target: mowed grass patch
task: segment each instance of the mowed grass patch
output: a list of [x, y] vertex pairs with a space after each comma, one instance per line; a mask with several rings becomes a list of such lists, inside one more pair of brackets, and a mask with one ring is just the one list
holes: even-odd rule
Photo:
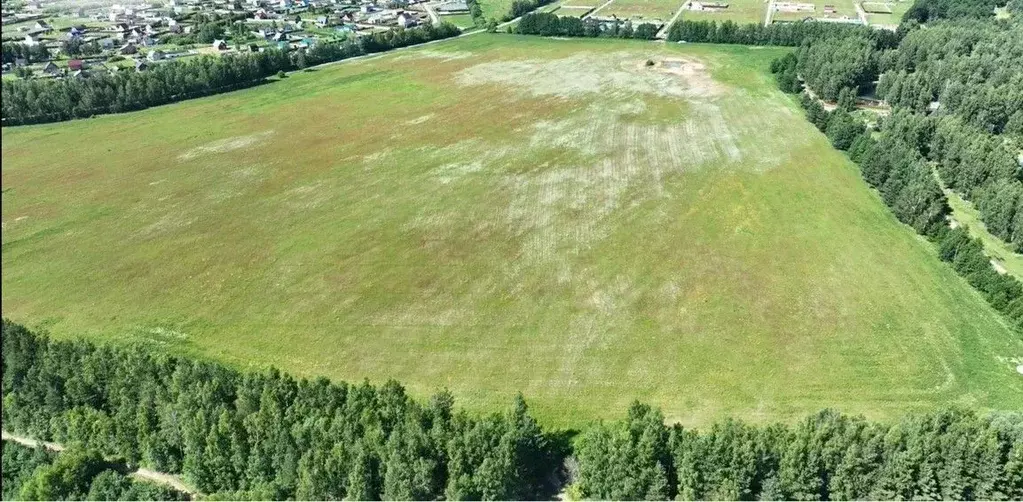
[[[912, 5], [912, 2], [905, 0], [906, 1], [883, 2], [865, 2], [861, 5], [866, 9], [868, 22], [872, 25], [893, 26], [898, 26], [901, 22], [903, 16], [909, 9]], [[884, 10], [885, 6], [890, 13], [876, 12], [870, 12], [873, 10]]]
[[472, 409], [496, 410], [521, 391], [546, 423], [570, 426], [618, 415], [635, 398], [662, 407], [670, 419], [697, 425], [731, 415], [754, 420], [788, 420], [827, 406], [880, 418], [951, 403], [983, 408], [1018, 409], [1023, 405], [1023, 381], [1010, 361], [1023, 355], [1023, 343], [972, 289], [936, 258], [933, 247], [895, 220], [848, 160], [803, 118], [797, 103], [777, 91], [766, 67], [785, 50], [607, 40], [560, 40], [484, 34], [321, 68], [256, 88], [122, 115], [2, 130], [3, 315], [56, 335], [149, 343], [246, 367], [277, 366], [302, 375], [380, 381], [395, 377], [419, 396], [447, 387]]
[[599, 11], [598, 16], [605, 17], [616, 16], [621, 19], [646, 20], [656, 20], [667, 23], [681, 5], [681, 1], [669, 0], [614, 0], [611, 4]]
[[728, 8], [721, 11], [700, 11], [684, 10], [681, 16], [682, 19], [697, 21], [713, 21], [722, 22], [728, 20], [742, 24], [762, 24], [765, 18], [768, 3], [761, 0], [727, 0]]

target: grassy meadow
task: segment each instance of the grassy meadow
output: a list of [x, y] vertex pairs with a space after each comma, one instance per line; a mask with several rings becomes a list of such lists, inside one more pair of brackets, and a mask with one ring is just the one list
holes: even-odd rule
[[936, 258], [934, 247], [897, 222], [847, 159], [804, 119], [795, 100], [778, 92], [766, 68], [784, 49], [604, 40], [562, 40], [482, 34], [315, 69], [264, 86], [134, 113], [2, 130], [2, 315], [55, 335], [146, 343], [251, 368], [273, 365], [301, 375], [381, 382], [394, 377], [423, 397], [446, 386], [472, 410], [503, 409], [520, 390], [544, 422], [571, 427], [596, 418], [619, 416], [634, 398], [662, 407], [669, 420], [698, 425], [730, 415], [757, 421], [788, 420], [825, 407], [881, 418], [947, 404], [1002, 409], [1023, 407], [1023, 377], [1013, 369], [1023, 355], [1023, 343], [973, 289]]

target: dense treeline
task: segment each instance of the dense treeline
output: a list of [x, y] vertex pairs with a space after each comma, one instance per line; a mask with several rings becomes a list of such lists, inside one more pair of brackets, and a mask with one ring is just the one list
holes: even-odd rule
[[702, 499], [755, 500], [954, 499], [1020, 500], [1023, 496], [1023, 417], [1017, 413], [980, 417], [972, 413], [952, 410], [920, 415], [887, 425], [825, 411], [792, 426], [777, 425], [757, 426], [730, 420], [702, 432], [664, 425], [660, 411], [635, 403], [624, 420], [598, 424], [584, 431], [577, 443], [578, 472], [574, 491], [581, 496], [600, 499], [629, 500]]
[[[574, 461], [562, 462], [569, 452], [563, 434], [544, 432], [529, 415], [520, 397], [510, 412], [478, 418], [454, 411], [450, 394], [441, 393], [425, 404], [414, 401], [393, 381], [381, 387], [294, 379], [277, 372], [239, 373], [211, 363], [170, 356], [136, 347], [97, 345], [81, 341], [54, 341], [3, 321], [3, 419], [5, 428], [74, 445], [76, 471], [92, 481], [71, 483], [60, 492], [109, 499], [124, 498], [130, 487], [117, 479], [103, 480], [104, 492], [95, 486], [103, 469], [97, 466], [102, 454], [172, 472], [180, 472], [210, 498], [239, 499], [536, 499], [554, 495], [552, 483], [564, 464], [573, 483], [568, 490], [576, 496], [606, 499], [854, 499], [871, 498], [1020, 499], [1023, 495], [1023, 414], [1004, 414], [982, 417], [955, 409], [910, 417], [893, 424], [883, 424], [825, 411], [790, 427], [779, 424], [756, 426], [730, 420], [700, 431], [665, 425], [660, 411], [635, 403], [623, 421], [597, 423], [584, 428], [574, 443]], [[41, 470], [62, 461], [44, 452], [21, 451], [9, 457], [4, 447], [4, 490], [12, 482], [23, 495], [38, 489]], [[958, 245], [943, 248], [943, 258], [952, 260], [970, 244], [960, 235]]]
[[669, 42], [684, 41], [692, 43], [718, 43], [752, 45], [799, 46], [808, 42], [839, 38], [856, 37], [871, 41], [875, 48], [893, 48], [898, 42], [898, 34], [887, 30], [876, 30], [860, 25], [829, 23], [777, 23], [765, 26], [761, 24], [738, 24], [730, 20], [719, 23], [715, 21], [696, 21], [682, 19], [672, 24], [667, 35]]
[[4, 80], [2, 84], [2, 109], [3, 125], [13, 125], [60, 121], [102, 114], [137, 110], [190, 98], [218, 93], [259, 84], [272, 75], [298, 68], [407, 46], [457, 35], [460, 31], [450, 23], [437, 26], [430, 25], [403, 30], [394, 30], [359, 38], [355, 41], [319, 44], [308, 51], [298, 51], [292, 54], [279, 50], [269, 49], [262, 52], [198, 58], [192, 60], [157, 64], [142, 72], [124, 71], [113, 74], [95, 72], [87, 79], [60, 79]]
[[152, 353], [140, 347], [99, 346], [83, 341], [56, 341], [34, 335], [20, 326], [4, 321], [2, 330], [3, 360], [3, 427], [34, 437], [50, 439], [165, 472], [180, 473], [202, 493], [224, 493], [226, 498], [379, 499], [535, 499], [549, 496], [550, 475], [559, 461], [558, 443], [538, 428], [520, 397], [507, 413], [476, 418], [454, 410], [451, 394], [440, 393], [426, 403], [414, 402], [395, 381], [379, 387], [294, 378], [276, 371], [242, 374], [217, 364]]
[[908, 33], [897, 51], [887, 56], [889, 68], [880, 78], [876, 92], [894, 107], [916, 112], [919, 151], [936, 164], [942, 179], [948, 186], [976, 204], [989, 231], [1015, 246], [1023, 245], [1023, 187], [1019, 157], [1023, 138], [1023, 23], [1010, 24], [970, 22], [952, 25], [944, 24]]
[[904, 15], [903, 20], [913, 20], [921, 23], [938, 19], [985, 18], [994, 16], [995, 6], [1005, 5], [1005, 0], [972, 0], [968, 1], [958, 0], [916, 0], [909, 10]]
[[631, 22], [627, 20], [622, 22], [610, 23], [593, 20], [583, 20], [578, 17], [567, 16], [561, 17], [551, 13], [531, 13], [522, 17], [516, 28], [516, 33], [546, 36], [592, 37], [603, 37], [654, 40], [658, 30], [655, 25], [648, 23], [640, 24], [634, 28]]
[[48, 50], [43, 44], [27, 45], [23, 43], [6, 42], [2, 44], [2, 62], [9, 64], [15, 63], [17, 59], [21, 58], [25, 59], [27, 63], [35, 63], [48, 60], [52, 57]]
[[122, 473], [95, 451], [67, 450], [58, 454], [46, 451], [41, 448], [30, 448], [13, 442], [3, 441], [3, 500], [144, 500], [161, 501], [188, 500], [188, 495], [169, 487], [133, 479]]

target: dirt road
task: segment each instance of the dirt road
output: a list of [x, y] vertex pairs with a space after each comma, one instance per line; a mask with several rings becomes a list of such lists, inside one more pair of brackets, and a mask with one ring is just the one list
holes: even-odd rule
[[[198, 492], [184, 483], [180, 476], [150, 470], [144, 468], [140, 468], [128, 474], [132, 477], [148, 481], [170, 486], [178, 490], [195, 496]], [[33, 448], [42, 446], [48, 450], [58, 452], [62, 451], [66, 448], [58, 443], [40, 441], [30, 438], [10, 433], [6, 431], [2, 431], [2, 439], [6, 441], [12, 441]]]

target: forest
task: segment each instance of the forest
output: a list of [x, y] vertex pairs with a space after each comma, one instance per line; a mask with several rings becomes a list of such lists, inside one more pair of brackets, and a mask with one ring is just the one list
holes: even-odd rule
[[321, 43], [306, 51], [287, 52], [270, 48], [261, 52], [219, 56], [206, 56], [184, 61], [161, 63], [141, 72], [123, 71], [111, 74], [95, 73], [85, 79], [66, 78], [56, 79], [4, 79], [2, 83], [2, 118], [3, 126], [61, 121], [109, 113], [132, 111], [197, 97], [220, 93], [264, 83], [268, 77], [314, 65], [455, 36], [460, 30], [449, 23], [383, 32], [351, 41]]
[[379, 386], [294, 378], [273, 369], [243, 373], [213, 362], [169, 355], [154, 346], [99, 344], [81, 340], [53, 340], [4, 319], [2, 327], [3, 422], [5, 430], [72, 446], [60, 455], [4, 444], [4, 498], [129, 498], [175, 499], [181, 495], [160, 487], [136, 486], [109, 471], [104, 458], [181, 475], [201, 493], [219, 499], [547, 499], [563, 488], [572, 496], [605, 499], [775, 499], [936, 498], [1010, 500], [1023, 498], [1023, 416], [1019, 413], [978, 413], [952, 409], [908, 416], [892, 423], [879, 423], [826, 410], [793, 424], [751, 424], [729, 419], [701, 430], [666, 424], [659, 410], [636, 402], [623, 420], [592, 423], [575, 432], [541, 428], [520, 396], [505, 412], [479, 416], [455, 409], [453, 396], [444, 391], [424, 401], [410, 398], [396, 381]]

